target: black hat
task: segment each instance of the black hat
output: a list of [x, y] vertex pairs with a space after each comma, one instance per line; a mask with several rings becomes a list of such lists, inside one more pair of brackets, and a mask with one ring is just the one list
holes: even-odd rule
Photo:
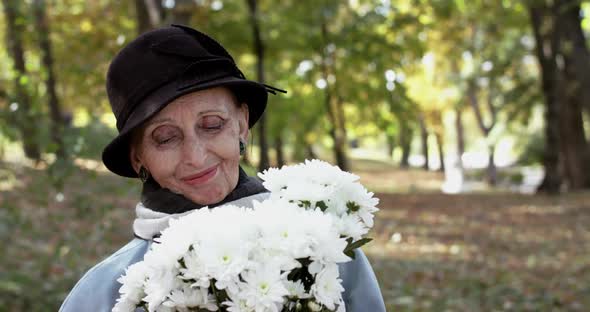
[[145, 121], [164, 108], [168, 103], [185, 94], [218, 86], [226, 86], [236, 95], [239, 101], [247, 103], [249, 110], [249, 127], [253, 126], [263, 113], [267, 102], [267, 92], [283, 91], [254, 81], [246, 80], [231, 56], [217, 41], [196, 30], [182, 25], [173, 25], [144, 33], [126, 46], [115, 56], [108, 70], [106, 88], [112, 110], [117, 120], [116, 125], [120, 134], [103, 149], [102, 160], [109, 170], [119, 175], [127, 177], [138, 177], [131, 164], [129, 151], [131, 132]]

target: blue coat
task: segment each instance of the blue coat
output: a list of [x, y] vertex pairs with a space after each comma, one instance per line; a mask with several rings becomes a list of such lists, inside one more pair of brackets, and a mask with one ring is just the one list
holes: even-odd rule
[[[116, 280], [122, 275], [128, 266], [142, 260], [149, 247], [150, 242], [142, 239], [134, 239], [118, 251], [88, 271], [74, 287], [61, 306], [60, 312], [76, 312], [85, 311], [110, 312], [119, 296], [118, 292], [120, 285]], [[340, 265], [340, 272], [345, 290], [343, 295], [347, 312], [380, 312], [385, 311], [383, 299], [373, 271], [365, 255], [357, 248], [355, 260]]]
[[[118, 291], [121, 285], [117, 280], [125, 271], [127, 267], [137, 262], [142, 261], [152, 241], [146, 239], [136, 238], [109, 257], [89, 270], [78, 282], [67, 297], [60, 308], [60, 312], [77, 312], [84, 311], [107, 312], [111, 311], [120, 295]], [[380, 289], [373, 271], [366, 257], [361, 250], [357, 248], [355, 260], [339, 265], [340, 277], [343, 281], [344, 292], [343, 296], [347, 312], [384, 312], [385, 308]], [[259, 199], [269, 195], [267, 193], [242, 198], [232, 203], [241, 206], [251, 206], [251, 202], [260, 195]], [[140, 233], [140, 227], [136, 228], [134, 223], [134, 231]], [[168, 224], [166, 221], [159, 224]]]

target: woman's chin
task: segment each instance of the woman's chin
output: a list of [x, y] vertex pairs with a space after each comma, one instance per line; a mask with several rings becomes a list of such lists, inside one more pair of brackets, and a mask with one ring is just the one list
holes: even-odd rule
[[198, 190], [192, 190], [183, 195], [195, 203], [202, 205], [209, 205], [218, 203], [224, 199], [227, 195], [217, 187], [213, 186], [211, 187], [202, 188]]

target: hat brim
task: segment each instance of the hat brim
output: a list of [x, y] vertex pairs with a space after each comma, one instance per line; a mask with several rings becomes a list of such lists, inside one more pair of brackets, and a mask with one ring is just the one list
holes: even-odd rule
[[130, 162], [130, 141], [132, 131], [165, 107], [169, 103], [179, 97], [189, 93], [220, 86], [224, 86], [230, 88], [237, 96], [239, 101], [247, 104], [249, 111], [249, 127], [251, 128], [260, 118], [266, 107], [268, 95], [266, 87], [262, 84], [252, 81], [230, 76], [220, 78], [178, 90], [176, 83], [170, 83], [160, 88], [144, 99], [129, 117], [123, 128], [119, 131], [119, 135], [112, 140], [104, 149], [102, 155], [103, 162], [108, 169], [114, 173], [124, 177], [134, 178], [138, 177]]

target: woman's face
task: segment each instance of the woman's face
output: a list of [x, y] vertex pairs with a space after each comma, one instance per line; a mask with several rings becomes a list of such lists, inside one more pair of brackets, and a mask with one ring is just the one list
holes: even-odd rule
[[248, 110], [245, 104], [238, 107], [235, 97], [228, 89], [220, 87], [189, 93], [173, 101], [145, 123], [131, 148], [131, 159], [136, 172], [142, 166], [146, 168], [154, 179], [163, 187], [182, 195], [196, 203], [206, 205], [217, 203], [226, 197], [237, 185], [239, 170], [239, 140], [247, 141], [248, 129]]

